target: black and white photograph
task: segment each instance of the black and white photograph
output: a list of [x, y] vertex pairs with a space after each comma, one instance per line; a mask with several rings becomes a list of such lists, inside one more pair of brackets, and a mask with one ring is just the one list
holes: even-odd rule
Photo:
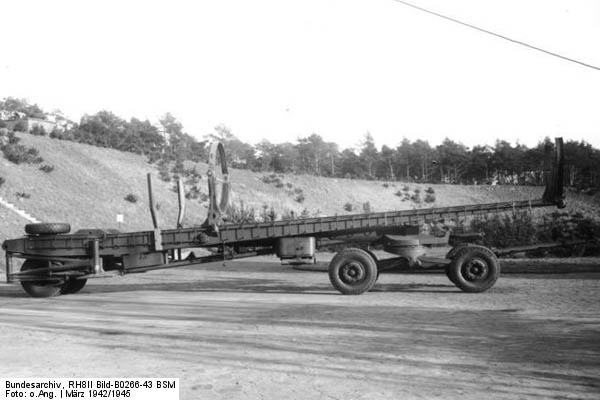
[[600, 399], [600, 2], [595, 0], [278, 0], [88, 0], [25, 0], [0, 3], [0, 399], [209, 400]]

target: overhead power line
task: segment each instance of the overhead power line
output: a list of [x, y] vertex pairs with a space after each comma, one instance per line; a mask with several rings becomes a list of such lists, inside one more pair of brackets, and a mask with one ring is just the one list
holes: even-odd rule
[[600, 67], [593, 65], [555, 53], [521, 41], [514, 39], [508, 37], [471, 24], [456, 19], [436, 12], [416, 5], [402, 0], [392, 0], [396, 2], [429, 14], [433, 15], [470, 28], [514, 43], [561, 59], [568, 61], [596, 70], [600, 71]]

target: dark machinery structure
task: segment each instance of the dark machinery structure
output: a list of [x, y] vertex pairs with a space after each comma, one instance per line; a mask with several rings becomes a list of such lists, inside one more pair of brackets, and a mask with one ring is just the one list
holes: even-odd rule
[[[141, 272], [276, 253], [278, 257], [291, 263], [306, 263], [314, 260], [316, 250], [323, 247], [342, 246], [329, 265], [329, 278], [335, 289], [344, 294], [362, 294], [374, 286], [380, 271], [397, 266], [414, 267], [443, 266], [449, 279], [459, 288], [467, 292], [482, 292], [493, 286], [501, 273], [497, 257], [503, 253], [473, 243], [474, 237], [445, 234], [440, 237], [419, 234], [419, 223], [528, 208], [553, 206], [564, 207], [562, 138], [557, 141], [552, 171], [548, 171], [546, 190], [541, 198], [532, 200], [350, 215], [243, 224], [223, 222], [231, 190], [223, 145], [214, 142], [210, 148], [208, 176], [209, 192], [209, 207], [207, 219], [201, 226], [183, 228], [184, 208], [182, 183], [178, 181], [179, 215], [176, 229], [159, 229], [152, 192], [152, 181], [148, 173], [150, 207], [154, 228], [150, 231], [124, 233], [112, 230], [90, 229], [69, 234], [70, 226], [61, 222], [25, 225], [26, 237], [4, 241], [2, 246], [6, 254], [6, 275], [8, 283], [19, 282], [27, 293], [37, 298], [75, 293], [82, 289], [89, 278]], [[444, 258], [427, 257], [427, 247], [446, 244], [453, 239], [459, 241]], [[193, 252], [183, 258], [183, 249], [204, 248], [211, 250], [209, 255], [196, 257]], [[372, 248], [381, 248], [397, 257], [377, 261]], [[16, 271], [14, 259], [25, 259], [20, 269]]]

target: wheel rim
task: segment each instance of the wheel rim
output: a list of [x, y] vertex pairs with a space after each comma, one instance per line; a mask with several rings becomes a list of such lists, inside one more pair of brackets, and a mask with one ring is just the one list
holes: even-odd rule
[[354, 261], [348, 263], [341, 266], [339, 276], [342, 281], [347, 284], [354, 284], [363, 281], [366, 275], [365, 267], [361, 263]]
[[480, 258], [473, 258], [464, 264], [462, 270], [462, 274], [465, 280], [473, 282], [474, 281], [479, 281], [484, 280], [488, 277], [489, 273], [489, 269], [488, 265], [486, 261]]
[[[56, 279], [40, 277], [40, 280], [25, 280], [21, 282], [31, 287], [37, 287], [41, 288], [52, 287], [61, 287], [64, 283], [64, 281], [60, 279]], [[23, 264], [22, 271], [25, 271], [33, 269], [40, 268], [44, 266], [44, 262], [40, 261], [32, 260], [28, 260]]]

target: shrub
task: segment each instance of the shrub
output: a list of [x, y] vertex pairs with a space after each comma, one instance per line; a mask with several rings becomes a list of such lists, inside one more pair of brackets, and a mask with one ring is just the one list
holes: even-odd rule
[[161, 164], [159, 167], [159, 178], [164, 181], [166, 182], [170, 182], [171, 180], [171, 176], [169, 172], [168, 166], [165, 164]]
[[0, 187], [5, 183], [5, 179], [2, 177], [0, 177]]
[[415, 192], [411, 197], [410, 195], [410, 200], [411, 200], [415, 203], [420, 204], [421, 202], [421, 200], [420, 193], [415, 190]]
[[201, 192], [200, 191], [199, 197], [199, 201], [201, 202], [205, 202], [209, 200], [209, 198], [208, 194]]
[[240, 204], [232, 203], [228, 208], [226, 214], [226, 218], [229, 222], [234, 223], [250, 223], [257, 222], [255, 209], [251, 207], [246, 207], [243, 202], [238, 203]]
[[131, 193], [124, 197], [125, 200], [131, 203], [136, 203], [138, 200], [138, 196], [136, 196], [136, 195]]
[[201, 192], [197, 185], [193, 185], [185, 194], [185, 198], [188, 199], [196, 199], [200, 197]]
[[278, 181], [275, 183], [275, 187], [278, 188], [282, 188], [284, 187], [284, 183], [280, 181]]
[[434, 203], [436, 199], [435, 195], [430, 193], [427, 193], [424, 200], [427, 203]]
[[435, 190], [431, 187], [429, 187], [424, 191], [429, 194], [434, 194], [435, 192]]
[[268, 206], [267, 204], [263, 204], [262, 209], [260, 216], [260, 219], [264, 222], [272, 222], [276, 220], [277, 219], [277, 215], [273, 207], [274, 206]]
[[174, 174], [183, 174], [184, 172], [184, 165], [182, 160], [178, 159], [177, 159], [174, 164], [171, 170]]
[[13, 131], [18, 132], [26, 132], [27, 128], [24, 122], [22, 121], [18, 121], [13, 127]]
[[287, 188], [290, 189], [293, 187], [293, 184], [292, 184], [288, 182], [289, 183], [286, 183]]
[[408, 185], [403, 185], [402, 187], [402, 191], [408, 192], [410, 189]]
[[12, 131], [8, 133], [8, 143], [11, 144], [16, 144], [20, 142], [20, 138], [18, 138]]
[[403, 195], [405, 194], [401, 191], [397, 191], [396, 193], [395, 191], [395, 195], [399, 197], [405, 196]]
[[43, 165], [39, 167], [39, 171], [40, 170], [46, 173], [50, 173], [54, 171], [55, 167], [51, 165], [45, 164], [43, 164]]
[[293, 191], [294, 196], [294, 200], [299, 203], [302, 203], [305, 199], [305, 197], [302, 189], [300, 188], [295, 188]]
[[32, 196], [31, 195], [25, 192], [17, 192], [16, 195], [17, 199], [28, 199]]
[[46, 136], [46, 132], [43, 126], [39, 125], [34, 125], [30, 132], [30, 134], [37, 136]]
[[420, 195], [421, 191], [421, 189], [419, 188], [415, 188], [414, 191], [415, 194]]
[[531, 214], [525, 210], [521, 212], [506, 214], [496, 214], [488, 215], [482, 218], [473, 219], [470, 224], [473, 231], [484, 233], [483, 244], [489, 247], [506, 247], [522, 245], [527, 245], [536, 243], [536, 228]]
[[384, 183], [381, 185], [385, 188], [389, 188], [390, 184], [389, 186], [389, 183]]
[[39, 153], [37, 149], [33, 148], [28, 148], [22, 145], [14, 143], [10, 143], [1, 147], [6, 159], [16, 164], [26, 163], [27, 164], [38, 164], [43, 162], [43, 158], [39, 157]]
[[353, 210], [353, 205], [350, 203], [345, 203], [343, 207], [345, 211], [350, 212]]
[[370, 204], [370, 202], [366, 202], [362, 204], [363, 212], [367, 213], [371, 213], [372, 212], [372, 208]]

